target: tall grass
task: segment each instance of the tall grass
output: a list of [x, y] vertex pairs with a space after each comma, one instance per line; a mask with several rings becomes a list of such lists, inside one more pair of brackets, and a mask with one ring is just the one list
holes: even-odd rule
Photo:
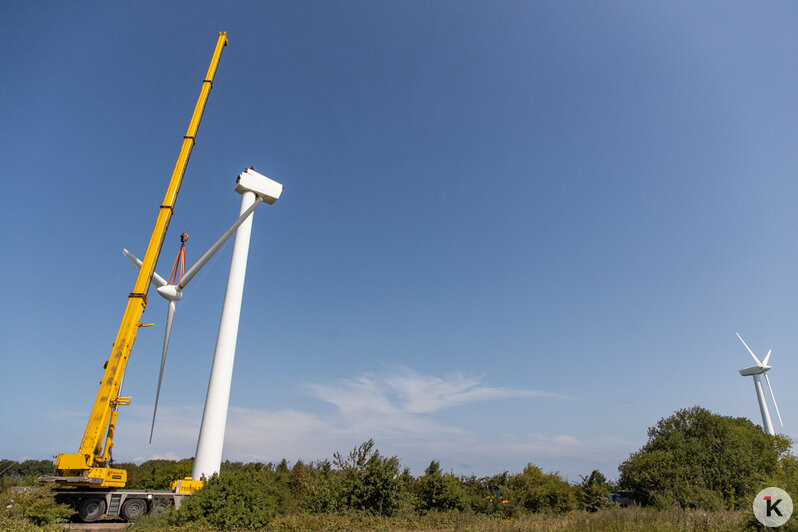
[[748, 512], [734, 511], [711, 511], [672, 509], [662, 510], [635, 508], [614, 508], [593, 513], [576, 511], [561, 515], [546, 515], [536, 514], [526, 515], [510, 522], [490, 522], [476, 523], [467, 530], [480, 531], [564, 531], [649, 532], [682, 531], [713, 532], [738, 531], [742, 529]]
[[[662, 510], [635, 508], [614, 508], [593, 513], [577, 511], [559, 515], [530, 514], [514, 519], [503, 519], [459, 511], [432, 513], [422, 516], [415, 514], [406, 514], [388, 518], [355, 514], [348, 515], [314, 514], [290, 514], [278, 518], [269, 525], [268, 530], [302, 531], [457, 531], [486, 532], [546, 531], [647, 532], [690, 531], [699, 532], [734, 532], [746, 529], [750, 521], [750, 511], [710, 511], [671, 509]], [[208, 531], [214, 529], [197, 524], [182, 527], [166, 526], [163, 521], [149, 520], [145, 523], [137, 523], [136, 530], [160, 531], [167, 530], [174, 532], [186, 530]]]

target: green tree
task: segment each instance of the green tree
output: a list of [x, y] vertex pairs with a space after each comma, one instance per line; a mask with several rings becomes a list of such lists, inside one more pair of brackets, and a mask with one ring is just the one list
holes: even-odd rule
[[433, 460], [425, 471], [424, 475], [418, 479], [415, 507], [417, 511], [424, 513], [431, 511], [463, 510], [467, 508], [468, 502], [464, 488], [460, 480], [451, 474], [441, 474], [439, 462]]
[[409, 510], [414, 504], [415, 500], [416, 478], [412, 476], [408, 467], [405, 467], [397, 478], [399, 489], [398, 503], [401, 508], [406, 508]]
[[286, 485], [280, 483], [273, 471], [263, 469], [259, 471], [254, 468], [242, 468], [225, 471], [223, 476], [214, 475], [201, 490], [187, 498], [179, 510], [170, 515], [170, 521], [176, 525], [184, 525], [197, 522], [226, 530], [233, 529], [261, 529], [267, 527], [277, 516], [285, 513], [290, 505], [290, 493]]
[[582, 481], [575, 489], [579, 508], [585, 510], [593, 512], [610, 507], [614, 504], [609, 501], [609, 494], [613, 491], [614, 487], [601, 472], [595, 470], [588, 476], [581, 477]]
[[382, 516], [392, 516], [398, 508], [400, 499], [399, 466], [399, 459], [395, 457], [383, 457], [374, 447], [374, 443], [371, 439], [357, 447], [345, 458], [339, 453], [334, 454], [334, 464], [341, 470], [341, 494], [344, 506], [348, 508]]
[[6, 459], [0, 460], [0, 488], [24, 485], [30, 486], [37, 485], [37, 478], [44, 475], [52, 475], [54, 470], [54, 465], [52, 461], [48, 460], [27, 460], [22, 462]]
[[502, 515], [508, 518], [515, 516], [517, 506], [508, 503], [506, 498], [509, 493], [509, 473], [505, 472], [499, 475], [478, 478], [473, 475], [459, 478], [468, 501], [468, 508], [475, 513], [491, 515]]
[[545, 474], [536, 466], [529, 463], [522, 473], [513, 476], [509, 479], [510, 487], [510, 502], [532, 512], [561, 513], [576, 509], [576, 501], [574, 491], [571, 485], [555, 473]]
[[292, 492], [298, 500], [298, 505], [301, 510], [313, 513], [334, 513], [340, 510], [342, 506], [342, 476], [340, 471], [333, 470], [330, 460], [316, 461], [308, 466], [303, 465], [300, 472], [296, 471], [292, 481]]
[[20, 477], [36, 477], [44, 475], [49, 475], [53, 474], [54, 468], [53, 462], [49, 460], [26, 460], [26, 461], [19, 463], [9, 471], [13, 475]]
[[779, 457], [788, 453], [790, 442], [783, 438], [773, 438], [747, 419], [720, 416], [698, 406], [677, 411], [673, 416], [659, 420], [655, 426], [648, 429], [648, 442], [619, 466], [621, 488], [635, 490], [645, 504], [652, 504], [661, 507], [676, 505], [687, 508], [719, 509], [748, 506], [753, 495], [767, 483], [779, 480], [783, 477]]
[[168, 489], [171, 482], [182, 479], [191, 475], [193, 459], [185, 459], [178, 461], [157, 459], [159, 460], [149, 460], [136, 467], [130, 467], [130, 464], [120, 464], [119, 467], [128, 470], [128, 478], [126, 487], [136, 489]]

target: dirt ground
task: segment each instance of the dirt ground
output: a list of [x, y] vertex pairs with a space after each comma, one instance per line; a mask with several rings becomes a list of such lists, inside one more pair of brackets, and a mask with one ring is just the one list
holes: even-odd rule
[[100, 521], [102, 522], [90, 523], [69, 523], [62, 526], [66, 530], [78, 532], [115, 532], [123, 530], [131, 525], [128, 523], [120, 521]]

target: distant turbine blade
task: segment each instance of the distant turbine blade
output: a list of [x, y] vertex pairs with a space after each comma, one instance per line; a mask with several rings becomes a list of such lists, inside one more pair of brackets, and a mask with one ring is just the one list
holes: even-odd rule
[[781, 425], [783, 428], [783, 423], [782, 418], [780, 414], [778, 406], [776, 402], [775, 398], [769, 378], [766, 372], [764, 375], [773, 400], [773, 402]]
[[176, 308], [174, 301], [169, 301], [165, 332], [162, 355], [155, 402], [149, 442], [151, 445], [154, 429], [154, 425], [156, 417], [162, 380], [171, 332], [175, 310]]
[[[122, 252], [133, 264], [141, 269], [142, 261], [136, 257], [126, 249], [123, 249]], [[154, 272], [153, 273], [152, 282], [158, 287], [164, 286], [168, 283], [161, 276]]]
[[739, 332], [736, 333], [738, 337], [744, 345], [756, 362], [758, 366], [762, 366], [763, 365], [750, 348], [742, 338], [739, 334]]
[[762, 362], [763, 365], [767, 365], [772, 352], [772, 349], [770, 349]]

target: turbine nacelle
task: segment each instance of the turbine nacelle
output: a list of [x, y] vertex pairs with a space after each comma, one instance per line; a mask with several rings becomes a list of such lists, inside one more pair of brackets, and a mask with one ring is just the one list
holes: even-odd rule
[[236, 181], [235, 191], [241, 194], [250, 191], [256, 194], [264, 203], [273, 204], [280, 197], [283, 187], [283, 185], [257, 172], [250, 168], [239, 174]]
[[759, 374], [763, 374], [771, 369], [771, 366], [761, 365], [762, 366], [757, 365], [744, 368], [740, 369], [739, 372], [742, 376], [750, 376]]

